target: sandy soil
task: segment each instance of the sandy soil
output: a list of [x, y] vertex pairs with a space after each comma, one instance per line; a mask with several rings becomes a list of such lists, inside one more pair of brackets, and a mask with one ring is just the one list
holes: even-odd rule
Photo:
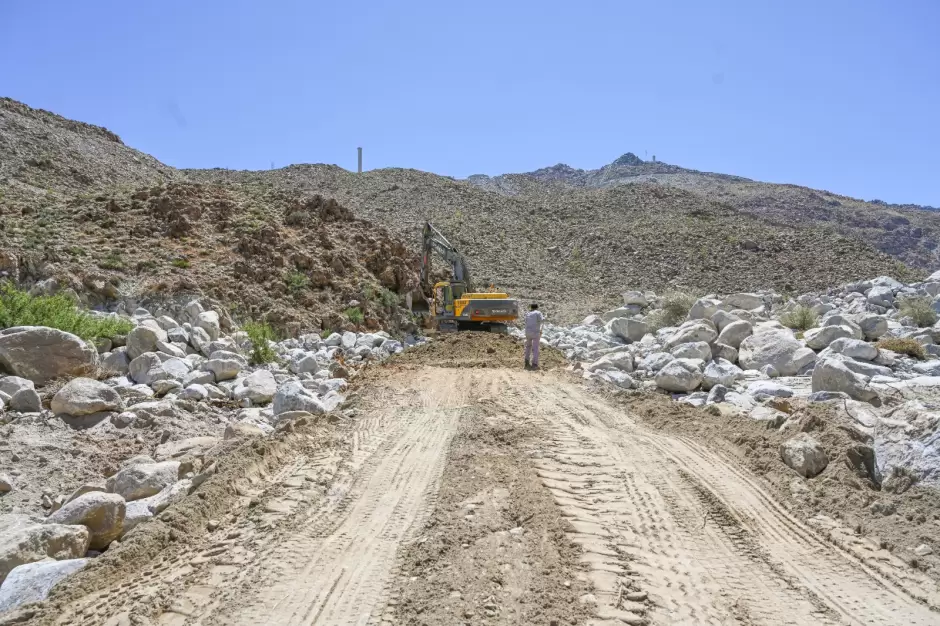
[[54, 591], [52, 601], [36, 609], [30, 624], [186, 625], [195, 624], [407, 624], [437, 626], [456, 624], [579, 624], [603, 626], [630, 624], [844, 624], [924, 625], [940, 623], [940, 593], [934, 580], [832, 518], [828, 527], [808, 524], [800, 512], [786, 508], [770, 484], [720, 447], [647, 425], [619, 404], [559, 372], [530, 373], [520, 369], [423, 367], [416, 364], [392, 365], [357, 391], [352, 419], [335, 424], [298, 425], [272, 439], [247, 445], [220, 462], [220, 471], [201, 490]]
[[[783, 431], [769, 429], [761, 422], [737, 417], [718, 415], [677, 403], [664, 396], [646, 394], [614, 400], [644, 423], [657, 429], [693, 439], [727, 456], [733, 463], [747, 468], [761, 478], [775, 497], [787, 508], [842, 544], [874, 545], [884, 549], [868, 554], [866, 558], [902, 560], [940, 582], [940, 490], [916, 485], [898, 494], [880, 488], [853, 461], [852, 453], [869, 442], [855, 427], [851, 413], [842, 405], [807, 405], [798, 400], [781, 403], [780, 407], [793, 412], [790, 422]], [[821, 443], [830, 458], [829, 465], [820, 475], [810, 480], [805, 480], [783, 463], [779, 451], [780, 444], [800, 431], [807, 432]], [[932, 554], [916, 555], [914, 550], [921, 545], [930, 546]], [[851, 529], [850, 536], [832, 530], [833, 520], [840, 529]]]

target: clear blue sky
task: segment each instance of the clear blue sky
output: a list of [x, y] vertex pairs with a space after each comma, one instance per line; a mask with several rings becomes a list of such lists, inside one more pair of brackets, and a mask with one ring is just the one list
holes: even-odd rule
[[550, 0], [372, 2], [169, 0], [153, 2], [80, 0], [2, 0], [0, 8], [0, 94], [112, 129], [129, 144], [175, 166], [261, 169], [301, 162], [327, 162], [355, 169], [355, 147], [364, 146], [366, 168], [405, 166], [455, 176], [526, 171], [560, 162], [583, 168], [596, 168], [628, 151], [692, 168], [822, 188], [862, 198], [940, 205], [940, 0], [725, 1], [721, 0], [575, 2]]

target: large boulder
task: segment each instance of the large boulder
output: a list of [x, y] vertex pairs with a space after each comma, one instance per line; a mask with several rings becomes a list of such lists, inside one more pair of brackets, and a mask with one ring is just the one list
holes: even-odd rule
[[211, 342], [218, 340], [221, 332], [220, 321], [218, 313], [214, 311], [205, 311], [198, 314], [193, 326], [202, 329], [208, 336]]
[[605, 331], [626, 341], [637, 342], [641, 340], [649, 331], [649, 326], [645, 321], [628, 318], [616, 318], [605, 324]]
[[236, 400], [248, 399], [251, 403], [256, 405], [265, 404], [271, 401], [277, 390], [277, 384], [273, 374], [267, 370], [259, 370], [240, 380], [234, 391], [234, 396]]
[[679, 358], [699, 359], [705, 361], [711, 360], [712, 356], [712, 348], [708, 343], [701, 341], [680, 344], [672, 348], [670, 352], [674, 357]]
[[163, 341], [167, 341], [167, 333], [158, 326], [140, 325], [130, 331], [126, 338], [126, 346], [129, 358], [133, 360], [145, 353], [153, 352], [157, 352], [158, 348], [157, 343]]
[[160, 380], [165, 380], [171, 378], [170, 372], [164, 368], [164, 361], [154, 352], [148, 352], [138, 356], [131, 361], [129, 365], [129, 377], [135, 382], [141, 384], [150, 385]]
[[22, 523], [5, 529], [0, 534], [0, 583], [2, 583], [11, 570], [17, 566], [42, 560], [48, 557], [58, 560], [83, 557], [89, 548], [90, 532], [83, 526], [33, 523]]
[[817, 350], [822, 350], [828, 347], [834, 341], [841, 338], [854, 338], [854, 333], [850, 327], [839, 325], [828, 325], [820, 328], [813, 328], [808, 330], [804, 333], [804, 337], [807, 347]]
[[101, 368], [106, 372], [110, 372], [119, 375], [127, 375], [129, 371], [130, 359], [127, 353], [126, 346], [122, 346], [102, 355], [101, 356]]
[[711, 320], [720, 334], [729, 324], [742, 320], [739, 316], [723, 310], [718, 310], [712, 315]]
[[638, 366], [640, 368], [652, 372], [658, 372], [669, 363], [675, 359], [673, 355], [663, 352], [653, 352], [640, 359]]
[[738, 320], [726, 324], [719, 334], [717, 340], [718, 343], [725, 344], [737, 349], [745, 339], [753, 334], [753, 328], [750, 322], [743, 320]]
[[206, 371], [212, 372], [217, 382], [234, 379], [242, 369], [242, 364], [239, 360], [230, 358], [216, 358], [206, 361], [201, 367]]
[[124, 411], [124, 402], [121, 397], [114, 389], [103, 383], [93, 379], [85, 378], [75, 378], [60, 389], [51, 400], [50, 407], [54, 413], [75, 416], [82, 416], [107, 411]]
[[847, 367], [843, 360], [834, 356], [816, 361], [812, 377], [812, 391], [839, 391], [845, 393], [855, 400], [864, 401], [870, 401], [877, 398], [877, 393], [869, 386], [869, 377], [857, 374]]
[[657, 386], [668, 391], [677, 392], [691, 392], [700, 386], [703, 380], [702, 361], [691, 359], [674, 359], [657, 373], [655, 380]]
[[9, 397], [11, 397], [21, 390], [35, 390], [35, 385], [31, 380], [16, 376], [6, 376], [4, 377], [0, 377], [0, 393], [4, 393]]
[[718, 359], [707, 364], [703, 376], [702, 389], [709, 390], [716, 386], [732, 387], [736, 381], [740, 380], [744, 375], [742, 370], [732, 363], [724, 359]]
[[628, 352], [619, 352], [608, 354], [588, 365], [583, 369], [590, 372], [609, 370], [620, 370], [628, 373], [634, 371], [634, 358], [632, 353]]
[[299, 382], [291, 381], [280, 386], [275, 393], [273, 400], [273, 411], [275, 415], [292, 411], [305, 411], [314, 414], [321, 414], [326, 412], [324, 405], [315, 395], [310, 392]]
[[645, 307], [649, 305], [648, 299], [643, 292], [637, 291], [628, 291], [623, 293], [623, 302], [625, 306], [634, 306]]
[[619, 370], [605, 370], [597, 372], [596, 376], [598, 378], [623, 389], [632, 389], [636, 387], [636, 383], [630, 375], [623, 371]]
[[841, 354], [852, 359], [858, 359], [866, 361], [872, 361], [878, 357], [879, 351], [875, 346], [867, 342], [856, 339], [844, 338], [840, 338], [830, 343], [829, 348], [832, 352]]
[[670, 349], [680, 344], [686, 343], [699, 342], [711, 343], [716, 340], [718, 334], [714, 326], [709, 320], [703, 319], [695, 319], [684, 323], [672, 333], [665, 345], [666, 349]]
[[740, 345], [738, 361], [746, 369], [759, 370], [766, 365], [771, 365], [783, 376], [790, 376], [798, 374], [803, 368], [815, 361], [817, 355], [810, 349], [805, 347], [794, 337], [790, 331], [780, 330], [768, 330], [747, 337]]
[[0, 589], [0, 615], [30, 603], [36, 603], [45, 600], [52, 588], [61, 580], [85, 567], [92, 560], [87, 558], [75, 558], [61, 561], [43, 561], [24, 564], [13, 569], [9, 574]]
[[98, 363], [98, 353], [95, 347], [86, 343], [75, 335], [52, 328], [32, 326], [21, 326], [0, 330], [0, 368], [17, 376], [28, 379], [36, 384], [42, 385], [53, 379], [85, 375], [94, 370]]
[[167, 486], [176, 482], [178, 478], [180, 462], [176, 461], [167, 461], [158, 463], [142, 463], [129, 466], [122, 469], [107, 481], [107, 487], [110, 492], [121, 495], [125, 501], [129, 502], [155, 495]]
[[888, 320], [883, 316], [868, 313], [859, 315], [856, 319], [856, 322], [861, 329], [866, 339], [871, 340], [876, 340], [886, 334], [889, 329]]
[[807, 433], [802, 433], [786, 441], [780, 445], [780, 453], [782, 460], [799, 474], [805, 478], [815, 477], [827, 467], [829, 459], [822, 445]]
[[867, 299], [868, 303], [877, 306], [885, 308], [893, 308], [895, 300], [894, 291], [890, 286], [875, 286], [868, 292]]
[[34, 413], [42, 411], [41, 399], [37, 392], [33, 389], [21, 389], [12, 395], [9, 399], [9, 410], [26, 413]]
[[874, 447], [879, 471], [882, 476], [900, 475], [907, 474], [915, 481], [928, 486], [940, 487], [940, 412], [928, 401], [926, 405], [923, 400], [911, 400], [892, 409], [876, 422], [874, 437]]
[[721, 303], [718, 300], [706, 298], [701, 298], [694, 303], [690, 309], [688, 316], [688, 320], [709, 320], [717, 311]]
[[733, 309], [737, 309], [749, 311], [756, 309], [764, 305], [764, 300], [760, 295], [751, 293], [738, 293], [727, 296], [723, 300], [723, 304]]
[[125, 513], [125, 501], [121, 495], [97, 491], [84, 494], [67, 503], [47, 518], [46, 523], [84, 526], [89, 530], [90, 536], [89, 548], [95, 550], [102, 550], [121, 535]]

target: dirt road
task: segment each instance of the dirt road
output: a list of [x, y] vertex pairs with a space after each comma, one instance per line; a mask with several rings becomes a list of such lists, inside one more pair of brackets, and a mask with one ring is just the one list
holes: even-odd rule
[[37, 621], [64, 624], [282, 624], [289, 625], [448, 624], [775, 624], [940, 624], [940, 596], [933, 581], [871, 548], [872, 556], [836, 547], [777, 503], [741, 465], [691, 441], [655, 433], [577, 383], [555, 374], [498, 369], [399, 368], [361, 392], [360, 415], [317, 453], [286, 452], [279, 467], [262, 472], [220, 523], [198, 541], [169, 546], [150, 567], [126, 566], [102, 589], [82, 596], [63, 590], [56, 612], [37, 615]]

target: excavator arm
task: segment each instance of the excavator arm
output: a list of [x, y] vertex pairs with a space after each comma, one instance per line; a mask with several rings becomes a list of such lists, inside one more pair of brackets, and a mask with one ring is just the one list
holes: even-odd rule
[[429, 284], [431, 279], [431, 254], [436, 251], [443, 259], [451, 264], [453, 281], [463, 283], [465, 290], [469, 292], [473, 290], [470, 275], [464, 257], [443, 235], [440, 231], [429, 222], [425, 222], [423, 234], [423, 255], [421, 271], [421, 282], [427, 292], [433, 286]]

